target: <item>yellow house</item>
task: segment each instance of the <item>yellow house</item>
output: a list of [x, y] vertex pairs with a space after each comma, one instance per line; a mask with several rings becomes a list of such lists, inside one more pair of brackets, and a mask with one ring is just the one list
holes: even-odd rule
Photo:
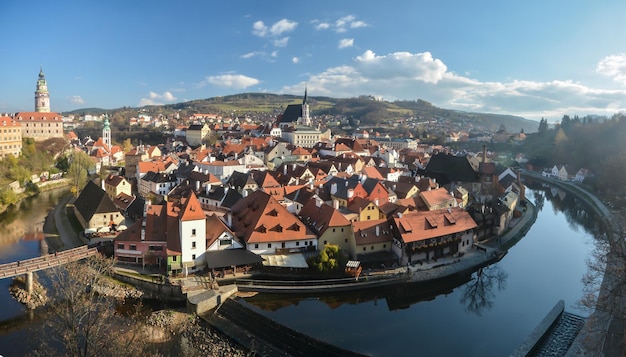
[[323, 250], [327, 244], [331, 244], [339, 246], [345, 252], [351, 252], [353, 244], [354, 236], [352, 232], [352, 226], [349, 220], [344, 217], [340, 212], [331, 206], [313, 198], [308, 201], [299, 212], [299, 218], [309, 226], [315, 232], [318, 237], [318, 249]]
[[378, 220], [381, 214], [379, 207], [372, 202], [364, 198], [359, 197], [355, 197], [349, 205], [348, 204], [347, 210], [358, 214], [358, 221], [363, 221]]

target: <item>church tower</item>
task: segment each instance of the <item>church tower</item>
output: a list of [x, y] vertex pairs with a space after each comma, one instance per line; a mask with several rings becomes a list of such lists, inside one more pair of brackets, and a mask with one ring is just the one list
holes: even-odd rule
[[302, 123], [306, 126], [310, 126], [311, 122], [309, 114], [309, 107], [307, 95], [307, 89], [305, 86], [305, 92], [302, 105]]
[[50, 112], [50, 100], [48, 91], [47, 84], [44, 73], [42, 68], [40, 66], [40, 70], [36, 88], [35, 95], [35, 112], [43, 112], [47, 113]]
[[107, 150], [111, 150], [111, 132], [110, 125], [108, 117], [108, 114], [105, 114], [104, 124], [102, 134], [102, 139], [104, 144], [107, 145]]

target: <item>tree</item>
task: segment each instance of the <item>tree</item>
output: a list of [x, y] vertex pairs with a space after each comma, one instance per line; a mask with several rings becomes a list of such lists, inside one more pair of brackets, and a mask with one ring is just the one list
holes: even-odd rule
[[81, 151], [75, 151], [70, 158], [70, 164], [68, 170], [68, 177], [71, 181], [72, 185], [72, 192], [78, 195], [79, 190], [83, 188], [87, 182], [88, 178], [88, 169], [93, 167], [93, 163], [91, 159], [85, 152]]
[[327, 273], [336, 272], [342, 269], [347, 261], [347, 259], [338, 245], [326, 244], [324, 249], [317, 256], [313, 258], [312, 263], [315, 268], [319, 271], [323, 273]]
[[[114, 260], [96, 255], [82, 261], [73, 262], [47, 270], [46, 273], [49, 277], [52, 286], [48, 293], [49, 298], [54, 301], [49, 311], [53, 316], [47, 320], [49, 327], [35, 354], [39, 355], [90, 356], [131, 356], [146, 355], [148, 346], [147, 337], [142, 335], [143, 330], [137, 320], [126, 318], [116, 315], [113, 300], [100, 293], [98, 288], [105, 285], [114, 264]], [[120, 326], [124, 326], [127, 331], [120, 331]], [[123, 324], [119, 319], [126, 319]]]

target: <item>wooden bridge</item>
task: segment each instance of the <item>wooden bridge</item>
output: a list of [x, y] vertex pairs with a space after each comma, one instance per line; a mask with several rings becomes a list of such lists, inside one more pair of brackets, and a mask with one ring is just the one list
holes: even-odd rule
[[38, 257], [4, 264], [0, 264], [0, 279], [11, 278], [20, 275], [26, 275], [26, 284], [28, 292], [32, 291], [32, 273], [38, 271], [66, 264], [70, 262], [80, 260], [89, 257], [98, 253], [97, 248], [88, 248], [86, 245], [75, 248], [57, 252], [53, 254], [48, 254]]

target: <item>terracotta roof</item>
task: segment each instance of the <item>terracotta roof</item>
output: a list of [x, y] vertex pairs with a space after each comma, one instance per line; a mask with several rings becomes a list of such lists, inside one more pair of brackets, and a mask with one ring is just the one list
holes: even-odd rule
[[476, 228], [477, 226], [475, 222], [467, 212], [460, 208], [455, 207], [450, 209], [437, 210], [433, 211], [417, 211], [408, 213], [399, 218], [394, 218], [394, 223], [402, 237], [405, 243], [434, 238], [457, 233]]
[[350, 222], [337, 210], [328, 204], [322, 203], [318, 206], [316, 199], [309, 199], [304, 205], [299, 213], [302, 221], [307, 223], [318, 235], [322, 235], [329, 227], [338, 227], [349, 226]]
[[257, 190], [235, 204], [232, 208], [232, 220], [233, 224], [232, 228], [236, 235], [248, 243], [256, 243], [290, 241], [317, 238], [309, 228], [271, 196], [261, 191]]
[[51, 112], [20, 112], [16, 114], [15, 118], [19, 121], [28, 122], [26, 121], [37, 122], [45, 122], [54, 121], [61, 122], [62, 118], [59, 113]]
[[13, 119], [13, 118], [6, 116], [0, 116], [0, 126], [4, 127], [9, 126], [13, 126], [20, 127], [21, 125], [20, 123], [14, 120]]
[[448, 201], [454, 200], [454, 198], [444, 187], [432, 190], [424, 191], [419, 193], [420, 196], [424, 201], [428, 207], [436, 206], [444, 203]]
[[138, 172], [142, 173], [146, 173], [150, 171], [156, 172], [160, 172], [165, 171], [166, 167], [165, 168], [165, 163], [161, 161], [142, 161], [138, 163], [137, 168]]
[[181, 209], [180, 220], [183, 221], [202, 220], [206, 218], [206, 214], [204, 213], [195, 193], [191, 190], [188, 199], [183, 199], [183, 201]]
[[361, 170], [364, 175], [372, 179], [383, 180], [385, 179], [377, 168], [372, 166], [366, 166]]
[[207, 216], [206, 223], [206, 246], [207, 248], [212, 244], [225, 232], [227, 232], [234, 237], [235, 237], [234, 233], [230, 229], [217, 215], [212, 214]]
[[121, 176], [117, 175], [108, 175], [105, 180], [105, 184], [115, 187], [117, 186], [124, 181], [125, 181], [125, 178]]
[[370, 244], [387, 242], [391, 242], [393, 239], [392, 231], [389, 222], [385, 219], [379, 219], [377, 220], [355, 222], [352, 223], [356, 245]]

